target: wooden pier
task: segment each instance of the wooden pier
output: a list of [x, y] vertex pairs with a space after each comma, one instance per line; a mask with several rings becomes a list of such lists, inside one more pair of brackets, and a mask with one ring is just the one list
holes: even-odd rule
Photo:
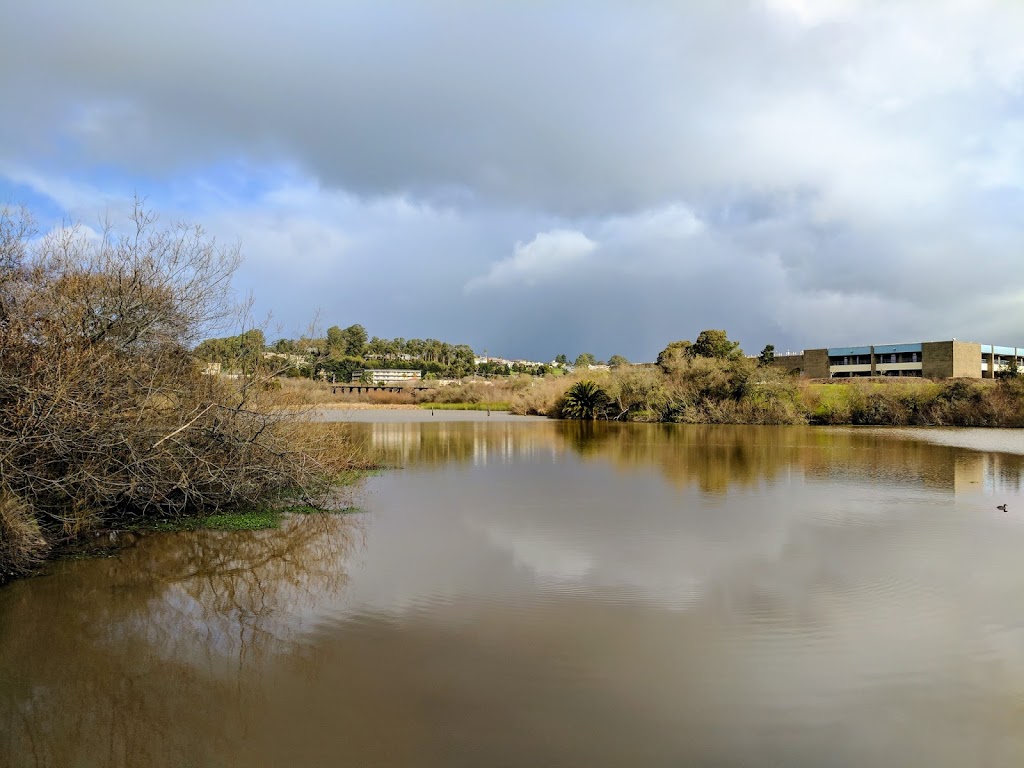
[[378, 391], [383, 392], [391, 392], [395, 393], [424, 391], [430, 388], [425, 386], [413, 387], [409, 387], [386, 385], [348, 384], [330, 384], [332, 394], [337, 394], [339, 390], [346, 393], [357, 393]]

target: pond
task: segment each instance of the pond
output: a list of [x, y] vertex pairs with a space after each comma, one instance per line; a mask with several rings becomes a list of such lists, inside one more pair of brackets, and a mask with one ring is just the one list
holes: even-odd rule
[[454, 422], [415, 414], [347, 425], [404, 469], [383, 472], [355, 492], [361, 515], [288, 517], [280, 531], [155, 534], [131, 538], [115, 557], [57, 563], [45, 575], [0, 588], [0, 766], [766, 766], [944, 766], [1024, 764], [1024, 434], [1011, 431], [903, 430], [563, 423], [486, 417]]

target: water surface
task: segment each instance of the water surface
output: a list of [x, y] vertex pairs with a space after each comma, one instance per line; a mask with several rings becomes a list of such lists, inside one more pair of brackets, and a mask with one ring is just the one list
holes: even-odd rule
[[1024, 764], [1024, 541], [1023, 455], [1013, 433], [961, 432], [956, 440], [876, 430], [579, 424], [485, 420], [461, 422], [369, 423], [350, 426], [406, 469], [371, 478], [358, 501], [367, 513], [354, 517], [294, 517], [279, 532], [158, 534], [135, 540], [116, 558], [58, 564], [49, 575], [0, 589], [0, 766], [478, 766], [482, 765], [995, 766]]

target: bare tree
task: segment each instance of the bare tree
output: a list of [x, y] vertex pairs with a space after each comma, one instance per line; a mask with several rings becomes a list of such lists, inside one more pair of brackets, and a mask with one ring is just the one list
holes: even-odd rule
[[253, 368], [236, 381], [205, 375], [189, 351], [195, 341], [238, 316], [230, 281], [241, 257], [238, 245], [222, 246], [200, 228], [179, 222], [164, 226], [137, 201], [127, 233], [108, 225], [98, 234], [80, 226], [66, 226], [33, 241], [30, 218], [7, 209], [0, 214], [0, 408], [5, 416], [0, 423], [0, 580], [22, 568], [56, 542], [115, 519], [152, 515], [183, 515], [238, 505], [260, 503], [288, 489], [308, 498], [326, 491], [332, 466], [352, 453], [330, 450], [323, 436], [303, 441], [311, 427], [290, 422], [261, 401], [268, 371]]

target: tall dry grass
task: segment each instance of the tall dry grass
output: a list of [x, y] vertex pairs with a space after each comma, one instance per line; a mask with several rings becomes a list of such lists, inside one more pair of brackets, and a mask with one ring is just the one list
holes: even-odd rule
[[936, 382], [906, 378], [889, 380], [851, 380], [841, 383], [808, 383], [803, 386], [804, 404], [812, 423], [899, 426], [1020, 427], [1024, 426], [1024, 380], [979, 380], [958, 379]]
[[859, 380], [854, 379], [825, 383], [800, 380], [775, 367], [759, 367], [750, 360], [721, 360], [696, 357], [665, 370], [651, 366], [626, 366], [595, 376], [580, 373], [566, 378], [539, 380], [510, 398], [514, 413], [561, 417], [566, 392], [579, 380], [592, 378], [611, 399], [604, 418], [635, 421], [711, 424], [793, 424], [907, 426], [1024, 427], [1024, 378], [998, 381], [961, 379], [936, 382], [912, 378]]
[[374, 391], [358, 393], [332, 392], [331, 384], [307, 379], [277, 378], [274, 384], [266, 391], [266, 400], [274, 407], [299, 411], [318, 406], [332, 406], [359, 403], [384, 405], [401, 404], [414, 404], [420, 401], [419, 393], [402, 393]]
[[424, 381], [420, 386], [426, 387], [418, 391], [399, 392], [383, 392], [373, 391], [332, 393], [330, 384], [303, 379], [280, 378], [268, 389], [266, 396], [276, 407], [297, 410], [309, 407], [354, 404], [385, 405], [414, 405], [426, 403], [457, 404], [475, 404], [501, 402], [510, 402], [519, 395], [530, 392], [532, 385], [543, 380], [524, 375], [501, 379], [459, 382], [443, 386]]

